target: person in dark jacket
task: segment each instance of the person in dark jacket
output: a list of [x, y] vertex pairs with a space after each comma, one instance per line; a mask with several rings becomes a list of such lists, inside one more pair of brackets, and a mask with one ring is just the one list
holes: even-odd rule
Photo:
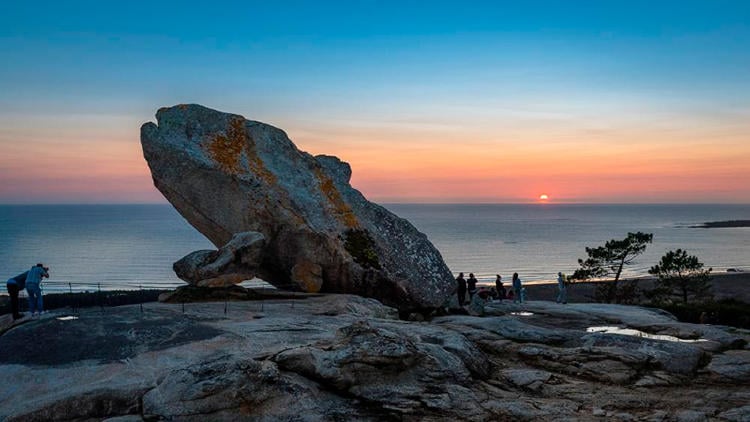
[[507, 293], [502, 281], [502, 277], [498, 274], [496, 277], [495, 286], [497, 294], [497, 299], [501, 301], [506, 298], [506, 293]]
[[456, 279], [457, 283], [457, 290], [458, 300], [459, 306], [463, 307], [466, 301], [467, 284], [462, 271]]
[[473, 273], [469, 273], [469, 279], [467, 280], [468, 290], [469, 295], [471, 299], [477, 291], [477, 284], [478, 280], [475, 277]]
[[15, 320], [22, 318], [24, 315], [19, 312], [19, 291], [25, 288], [25, 283], [28, 271], [25, 272], [7, 280], [6, 286], [10, 298], [11, 310], [14, 321]]

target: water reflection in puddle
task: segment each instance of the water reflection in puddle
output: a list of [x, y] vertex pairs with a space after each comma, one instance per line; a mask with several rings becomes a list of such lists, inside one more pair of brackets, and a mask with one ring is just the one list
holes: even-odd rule
[[657, 340], [660, 340], [676, 342], [684, 342], [689, 343], [704, 342], [708, 340], [704, 339], [682, 339], [677, 337], [666, 335], [660, 335], [647, 333], [639, 330], [614, 326], [598, 326], [594, 327], [587, 327], [586, 332], [596, 333], [615, 334], [632, 336]]
[[535, 314], [531, 312], [521, 311], [517, 311], [519, 312], [510, 312], [510, 315], [519, 316], [532, 316]]
[[60, 321], [67, 321], [79, 319], [78, 318], [77, 316], [64, 316], [62, 317], [57, 317], [56, 319]]

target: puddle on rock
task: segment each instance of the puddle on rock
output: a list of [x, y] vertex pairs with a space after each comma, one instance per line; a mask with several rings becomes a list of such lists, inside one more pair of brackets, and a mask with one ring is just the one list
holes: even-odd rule
[[522, 311], [518, 311], [516, 312], [510, 312], [510, 315], [519, 316], [532, 316], [535, 314], [531, 312]]
[[703, 339], [682, 339], [677, 337], [666, 335], [660, 335], [647, 333], [639, 330], [614, 326], [596, 326], [594, 327], [587, 327], [586, 332], [594, 333], [617, 334], [659, 340], [677, 342], [684, 342], [689, 343], [704, 342], [709, 340]]

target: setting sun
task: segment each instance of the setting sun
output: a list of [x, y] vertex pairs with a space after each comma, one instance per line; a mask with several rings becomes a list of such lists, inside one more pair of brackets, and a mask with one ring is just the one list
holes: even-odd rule
[[547, 194], [542, 194], [539, 196], [539, 200], [542, 201], [547, 201], [549, 198]]

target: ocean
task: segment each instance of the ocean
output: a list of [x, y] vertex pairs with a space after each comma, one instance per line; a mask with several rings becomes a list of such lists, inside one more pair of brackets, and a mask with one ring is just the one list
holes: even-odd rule
[[[453, 272], [473, 272], [482, 281], [491, 282], [497, 273], [509, 280], [514, 271], [526, 282], [553, 280], [559, 270], [570, 274], [577, 266], [577, 259], [585, 257], [585, 247], [601, 245], [609, 239], [625, 237], [629, 231], [642, 231], [654, 234], [654, 241], [637, 261], [625, 271], [625, 276], [642, 276], [669, 249], [683, 248], [719, 273], [731, 268], [750, 271], [750, 228], [692, 228], [688, 226], [710, 221], [750, 219], [750, 205], [589, 205], [567, 204], [387, 204], [387, 208], [410, 221], [434, 243]], [[169, 205], [48, 205], [16, 206], [0, 205], [0, 267], [7, 278], [24, 271], [37, 262], [43, 262], [51, 268], [51, 277], [46, 284], [46, 291], [131, 289], [172, 287], [184, 284], [172, 272], [172, 263], [193, 250], [213, 248], [212, 244], [193, 228]]]

